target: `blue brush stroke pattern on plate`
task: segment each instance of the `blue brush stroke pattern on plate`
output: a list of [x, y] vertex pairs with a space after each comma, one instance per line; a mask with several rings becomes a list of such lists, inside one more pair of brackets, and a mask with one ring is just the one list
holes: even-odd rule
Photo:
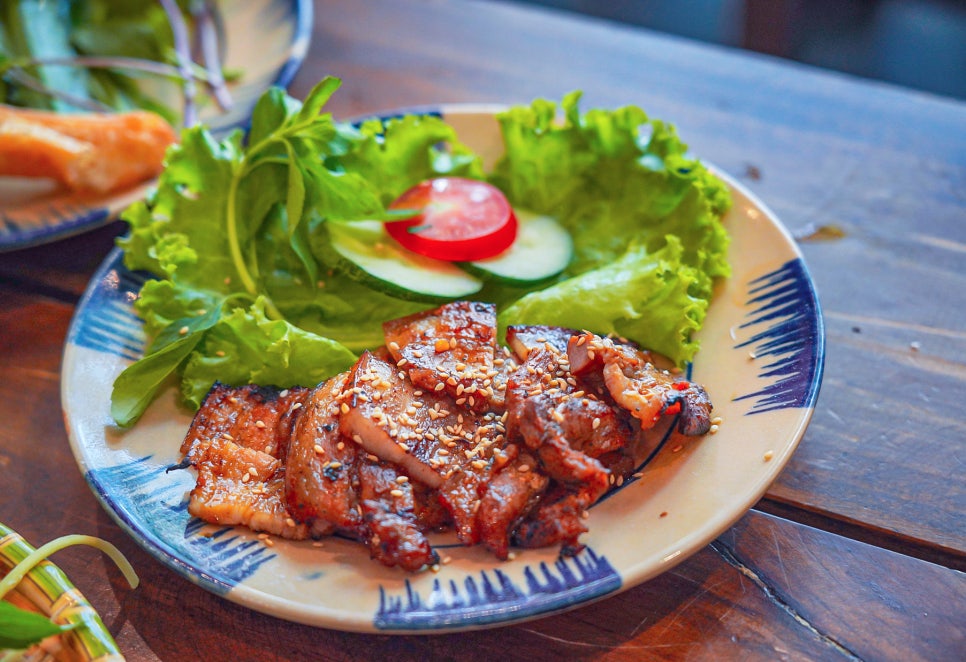
[[42, 244], [54, 239], [68, 237], [91, 228], [100, 226], [109, 221], [111, 214], [109, 209], [100, 207], [87, 208], [72, 205], [59, 208], [51, 206], [48, 215], [27, 220], [16, 218], [7, 213], [0, 213], [0, 252]]
[[90, 470], [85, 476], [89, 484], [102, 501], [141, 542], [158, 551], [158, 558], [174, 569], [221, 595], [251, 576], [265, 563], [277, 556], [260, 541], [239, 533], [233, 526], [216, 528], [188, 515], [186, 494], [194, 484], [193, 475], [182, 471], [180, 477], [172, 480], [165, 468], [153, 463], [151, 455], [115, 466]]
[[420, 595], [407, 579], [404, 595], [391, 595], [380, 585], [380, 605], [374, 620], [375, 626], [380, 629], [417, 631], [454, 627], [479, 626], [506, 621], [508, 617], [519, 618], [550, 613], [617, 591], [621, 585], [621, 577], [604, 556], [599, 556], [591, 548], [585, 548], [578, 556], [558, 559], [552, 566], [541, 562], [538, 567], [526, 566], [524, 573], [526, 587], [520, 587], [498, 568], [465, 577], [461, 588], [453, 579], [445, 585], [437, 579], [427, 595]]
[[761, 366], [758, 378], [770, 381], [769, 385], [754, 392], [735, 398], [735, 400], [755, 400], [747, 414], [761, 413], [786, 408], [811, 408], [818, 394], [824, 362], [824, 330], [817, 296], [803, 261], [795, 258], [787, 262], [778, 269], [754, 279], [748, 284], [747, 321], [740, 326], [746, 328], [766, 323], [767, 327], [734, 347], [740, 349], [751, 347], [755, 359], [773, 359]]
[[91, 281], [96, 285], [88, 291], [79, 308], [77, 324], [72, 325], [69, 342], [82, 347], [122, 357], [134, 361], [143, 356], [146, 341], [141, 320], [137, 317], [132, 305], [144, 283], [150, 276], [143, 272], [132, 272], [123, 267], [123, 254], [120, 248], [114, 248]]

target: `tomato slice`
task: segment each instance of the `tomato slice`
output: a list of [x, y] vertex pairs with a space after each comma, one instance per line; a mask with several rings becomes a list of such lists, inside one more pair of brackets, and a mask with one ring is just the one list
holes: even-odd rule
[[454, 262], [479, 260], [500, 254], [514, 242], [517, 232], [517, 220], [507, 199], [499, 189], [485, 182], [457, 177], [441, 177], [422, 182], [406, 191], [390, 205], [390, 209], [420, 209], [418, 214], [406, 220], [386, 223], [387, 232], [405, 248], [428, 257]]

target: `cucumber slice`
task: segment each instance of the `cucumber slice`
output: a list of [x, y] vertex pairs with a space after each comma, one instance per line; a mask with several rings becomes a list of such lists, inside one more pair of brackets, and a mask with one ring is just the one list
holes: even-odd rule
[[400, 247], [386, 232], [383, 223], [378, 221], [340, 222], [327, 223], [330, 246], [340, 268], [349, 276], [391, 296], [409, 300], [435, 302], [470, 297], [482, 288], [481, 281], [450, 263], [425, 257]]
[[539, 215], [523, 210], [516, 210], [518, 225], [518, 234], [510, 248], [495, 257], [460, 264], [469, 273], [513, 285], [531, 285], [551, 278], [561, 273], [570, 263], [573, 253], [573, 243], [568, 231], [550, 216]]

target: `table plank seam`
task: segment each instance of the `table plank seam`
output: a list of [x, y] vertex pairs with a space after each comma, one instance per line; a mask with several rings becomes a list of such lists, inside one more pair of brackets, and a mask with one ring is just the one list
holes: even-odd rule
[[862, 661], [860, 657], [833, 636], [824, 633], [806, 618], [783, 597], [780, 591], [763, 576], [755, 571], [739, 559], [732, 549], [731, 549], [719, 539], [710, 543], [710, 547], [729, 565], [734, 568], [761, 590], [765, 598], [825, 644], [849, 660]]

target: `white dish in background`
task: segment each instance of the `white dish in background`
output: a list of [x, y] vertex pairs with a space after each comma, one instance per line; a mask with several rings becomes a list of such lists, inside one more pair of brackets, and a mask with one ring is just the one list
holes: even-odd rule
[[[274, 85], [288, 87], [308, 51], [312, 21], [312, 0], [224, 0], [219, 3], [226, 33], [224, 67], [228, 70], [241, 72], [241, 78], [231, 86], [232, 107], [223, 113], [213, 102], [200, 109], [200, 119], [219, 135], [246, 124], [256, 101], [266, 89]], [[0, 253], [58, 240], [105, 225], [131, 203], [145, 196], [153, 184], [149, 182], [119, 193], [104, 195], [79, 195], [58, 187], [51, 181], [0, 177]]]
[[[772, 213], [730, 179], [735, 203], [724, 221], [732, 236], [730, 255], [734, 276], [720, 283], [700, 337], [702, 346], [691, 369], [694, 380], [706, 386], [723, 421], [717, 434], [687, 441], [680, 449], [665, 447], [637, 480], [628, 483], [591, 509], [585, 550], [574, 558], [558, 559], [558, 549], [516, 550], [516, 559], [501, 564], [482, 548], [446, 547], [442, 552], [452, 560], [437, 572], [408, 573], [373, 562], [362, 544], [330, 538], [322, 546], [278, 540], [269, 548], [247, 529], [207, 525], [186, 514], [187, 494], [195, 482], [192, 471], [164, 471], [180, 460], [179, 449], [192, 415], [177, 408], [173, 388], [156, 401], [134, 428], [124, 433], [113, 426], [109, 411], [114, 377], [143, 351], [144, 336], [131, 306], [145, 275], [127, 272], [117, 249], [107, 258], [82, 299], [70, 329], [63, 362], [62, 399], [72, 447], [82, 472], [108, 512], [150, 553], [186, 578], [232, 601], [281, 618], [334, 629], [367, 632], [423, 633], [483, 628], [545, 616], [604, 598], [662, 573], [701, 549], [740, 518], [762, 495], [788, 461], [809, 422], [820, 385], [824, 359], [824, 330], [816, 292], [794, 241]], [[455, 126], [462, 140], [492, 162], [501, 145], [492, 107], [445, 106], [434, 111]]]

